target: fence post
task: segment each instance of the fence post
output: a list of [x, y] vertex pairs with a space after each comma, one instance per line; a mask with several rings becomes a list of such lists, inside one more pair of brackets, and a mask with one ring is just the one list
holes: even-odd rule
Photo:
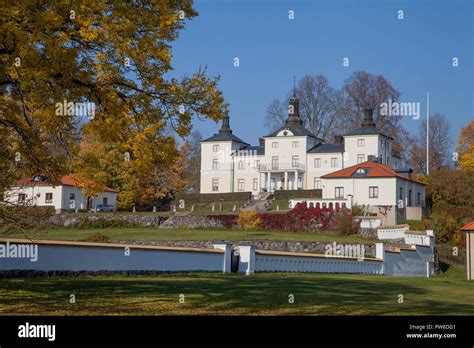
[[228, 243], [224, 243], [220, 244], [213, 244], [214, 248], [222, 250], [224, 250], [223, 271], [223, 273], [230, 273], [231, 271], [232, 248], [232, 244]]
[[384, 243], [375, 243], [376, 251], [376, 258], [381, 259], [383, 260], [382, 267], [382, 273], [380, 274], [385, 274], [385, 263], [386, 261], [385, 256]]
[[238, 271], [239, 273], [243, 273], [247, 275], [253, 274], [255, 271], [255, 246], [240, 246], [238, 247], [239, 251], [239, 264]]

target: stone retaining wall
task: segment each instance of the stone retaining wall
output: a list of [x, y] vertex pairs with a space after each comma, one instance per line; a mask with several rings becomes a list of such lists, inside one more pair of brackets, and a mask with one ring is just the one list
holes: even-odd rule
[[102, 213], [91, 214], [87, 213], [72, 214], [70, 213], [65, 213], [63, 214], [57, 214], [50, 217], [48, 221], [51, 225], [69, 227], [78, 226], [89, 222], [108, 221], [121, 221], [144, 226], [149, 226], [158, 227], [167, 219], [161, 216], [150, 216], [144, 215], [124, 214]]
[[[304, 253], [313, 253], [324, 254], [327, 245], [332, 243], [315, 242], [287, 241], [248, 241], [243, 240], [239, 241], [234, 241], [231, 243], [235, 246], [251, 245], [256, 247], [256, 249], [293, 252]], [[223, 241], [119, 241], [113, 240], [112, 243], [128, 244], [151, 245], [173, 247], [211, 248], [212, 248], [212, 245]], [[365, 248], [365, 255], [368, 257], [375, 257], [375, 244], [364, 244]]]

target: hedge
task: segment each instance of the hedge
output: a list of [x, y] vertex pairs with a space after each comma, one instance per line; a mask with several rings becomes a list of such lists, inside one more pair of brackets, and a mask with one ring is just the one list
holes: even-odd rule
[[320, 189], [315, 189], [311, 190], [276, 190], [274, 193], [274, 199], [277, 200], [286, 200], [298, 198], [322, 198], [322, 190]]
[[231, 193], [215, 193], [204, 194], [196, 193], [176, 195], [173, 203], [177, 205], [182, 198], [186, 205], [204, 203], [234, 202], [239, 202], [244, 203], [251, 199], [252, 193], [250, 192], [235, 192]]
[[[297, 204], [295, 208], [286, 213], [282, 214], [258, 213], [257, 215], [261, 221], [259, 228], [270, 230], [303, 231], [330, 230], [334, 228], [334, 223], [335, 217], [339, 212], [343, 213], [350, 214], [350, 211], [337, 209], [308, 207], [306, 202]], [[238, 215], [207, 215], [208, 218], [215, 220], [221, 223], [227, 228], [232, 228], [237, 226]]]

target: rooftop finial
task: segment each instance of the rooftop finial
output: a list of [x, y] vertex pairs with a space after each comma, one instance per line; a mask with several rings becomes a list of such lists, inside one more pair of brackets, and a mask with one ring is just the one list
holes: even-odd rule
[[295, 74], [293, 77], [293, 84], [294, 82], [293, 91], [293, 95], [296, 99], [296, 83]]

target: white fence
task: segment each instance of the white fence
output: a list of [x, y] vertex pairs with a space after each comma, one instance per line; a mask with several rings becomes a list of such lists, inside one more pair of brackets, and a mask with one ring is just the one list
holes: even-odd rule
[[[182, 248], [139, 245], [52, 241], [35, 241], [12, 239], [0, 239], [0, 271], [25, 270], [52, 271], [156, 271], [160, 272], [199, 271], [231, 272], [233, 246], [230, 244], [214, 244], [214, 249]], [[238, 272], [249, 275], [256, 272], [296, 272], [370, 274], [401, 276], [431, 276], [433, 272], [434, 236], [407, 235], [407, 240], [413, 240], [417, 245], [386, 251], [383, 243], [376, 243], [376, 258], [362, 257], [366, 253], [346, 254], [350, 256], [334, 256], [314, 254], [256, 250], [254, 246], [238, 246]]]
[[325, 255], [255, 250], [254, 246], [239, 246], [239, 272], [248, 275], [257, 272], [296, 272], [329, 273], [370, 274], [380, 274], [394, 276], [423, 276], [428, 277], [432, 275], [434, 270], [434, 236], [428, 236], [429, 243], [423, 238], [414, 240], [424, 244], [413, 245], [409, 248], [397, 248], [386, 252], [384, 243], [376, 243], [376, 258], [329, 256]]
[[[232, 244], [215, 244], [213, 249], [183, 248], [135, 245], [55, 241], [37, 241], [33, 243], [28, 240], [0, 239], [0, 271], [23, 270], [54, 271], [180, 271], [211, 271], [230, 272], [232, 251]], [[30, 250], [29, 255], [25, 254]], [[37, 248], [35, 253], [33, 248]], [[31, 257], [33, 253], [36, 257]]]

